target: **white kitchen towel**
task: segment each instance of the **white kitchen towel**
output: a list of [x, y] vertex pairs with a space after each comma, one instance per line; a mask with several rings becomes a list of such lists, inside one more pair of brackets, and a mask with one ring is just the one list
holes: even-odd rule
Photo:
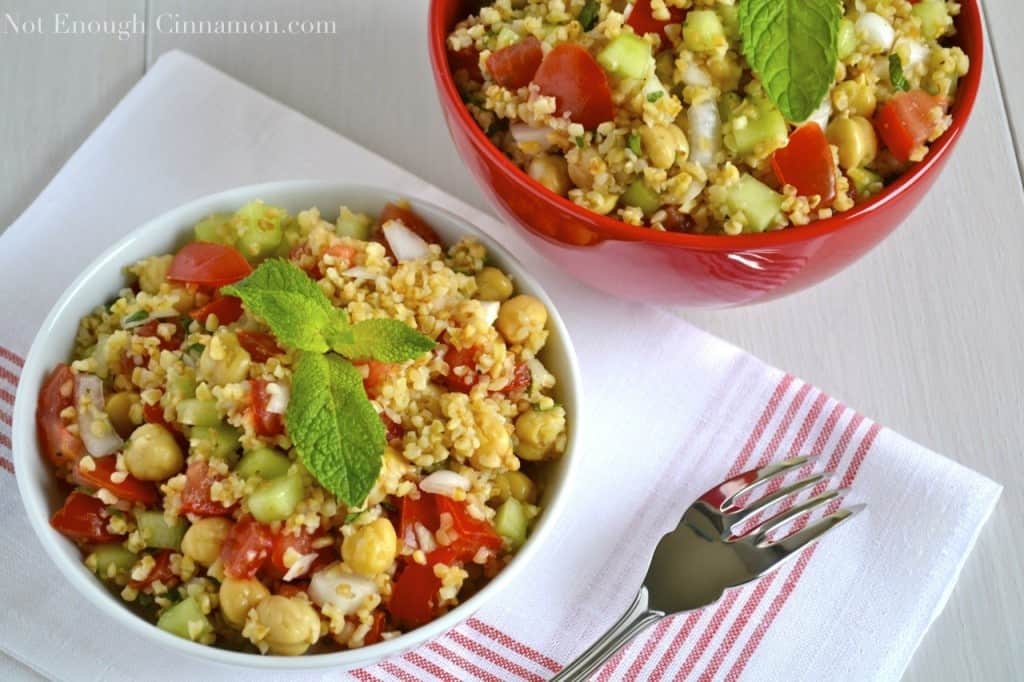
[[531, 252], [513, 229], [449, 196], [370, 152], [180, 52], [161, 57], [0, 240], [0, 511], [0, 604], [0, 649], [48, 677], [63, 680], [270, 680], [275, 676], [183, 660], [111, 622], [69, 587], [44, 554], [24, 517], [9, 456], [13, 395], [23, 358], [44, 315], [66, 286], [100, 251], [145, 220], [196, 197], [231, 187], [279, 179], [319, 178], [381, 185], [443, 206], [477, 224], [520, 256], [551, 294], [567, 323], [579, 355], [587, 413], [580, 444], [583, 462], [569, 508], [548, 543], [516, 582], [467, 622], [416, 651], [358, 671], [293, 674], [288, 679], [430, 680], [539, 680], [548, 678], [616, 619], [635, 593], [657, 540], [700, 492], [733, 473], [798, 452], [819, 452], [853, 490], [851, 501], [868, 503], [868, 511], [773, 576], [730, 593], [716, 606], [661, 622], [600, 671], [599, 679], [896, 680], [945, 600], [1000, 492], [1000, 486], [875, 424], [814, 388], [656, 308], [614, 301], [565, 277]]

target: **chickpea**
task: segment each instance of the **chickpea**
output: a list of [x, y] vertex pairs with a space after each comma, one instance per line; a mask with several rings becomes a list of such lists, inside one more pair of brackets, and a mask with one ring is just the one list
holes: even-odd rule
[[320, 638], [321, 630], [320, 618], [309, 602], [303, 597], [287, 597], [279, 595], [273, 595], [263, 599], [255, 606], [253, 614], [256, 621], [267, 629], [265, 635], [259, 640], [267, 645], [269, 652], [276, 655], [301, 655]]
[[486, 301], [506, 301], [512, 294], [514, 289], [511, 280], [499, 269], [488, 266], [482, 269], [476, 276], [477, 287], [479, 298]]
[[112, 425], [117, 433], [123, 438], [128, 438], [141, 422], [136, 422], [131, 415], [133, 406], [141, 402], [138, 394], [130, 391], [122, 391], [112, 395], [106, 400], [105, 409]]
[[225, 329], [219, 329], [204, 350], [199, 360], [198, 373], [200, 378], [214, 385], [222, 385], [240, 382], [247, 377], [251, 359], [249, 354], [239, 343], [236, 335], [232, 332]]
[[600, 215], [606, 215], [612, 212], [618, 204], [619, 199], [619, 195], [594, 191], [586, 194], [586, 200], [584, 205], [592, 211]]
[[866, 117], [870, 117], [874, 112], [877, 106], [877, 98], [873, 88], [860, 81], [843, 81], [838, 84], [832, 94], [832, 102], [839, 111], [847, 111], [851, 114]]
[[190, 526], [182, 538], [181, 547], [183, 553], [202, 566], [210, 566], [216, 561], [220, 554], [222, 544], [230, 531], [233, 524], [227, 519], [219, 517], [212, 517], [198, 520]]
[[225, 577], [219, 589], [219, 601], [221, 613], [227, 623], [238, 630], [244, 626], [248, 612], [263, 600], [269, 596], [269, 590], [257, 579], [246, 579], [242, 580], [229, 577]]
[[150, 257], [140, 262], [135, 269], [139, 278], [139, 288], [144, 292], [148, 294], [155, 294], [159, 293], [160, 287], [166, 280], [166, 276], [173, 258], [174, 257], [169, 255]]
[[641, 129], [640, 134], [644, 150], [654, 166], [661, 169], [669, 169], [675, 162], [681, 152], [684, 160], [689, 154], [689, 145], [686, 136], [677, 126], [670, 124], [666, 125], [648, 126]]
[[140, 480], [149, 481], [162, 481], [181, 471], [184, 466], [184, 457], [179, 445], [169, 431], [161, 424], [143, 424], [133, 431], [124, 451], [125, 463], [129, 473]]
[[539, 154], [532, 159], [528, 166], [528, 174], [545, 187], [556, 194], [563, 196], [567, 194], [572, 185], [568, 171], [567, 162], [563, 157], [547, 154]]
[[525, 295], [520, 295], [506, 301], [501, 305], [496, 322], [496, 327], [503, 337], [510, 343], [521, 343], [526, 341], [532, 332], [543, 330], [547, 322], [548, 314], [544, 304], [533, 296]]
[[397, 537], [394, 527], [387, 518], [379, 518], [368, 524], [360, 527], [351, 535], [344, 539], [341, 549], [342, 559], [353, 571], [368, 577], [373, 577], [389, 569], [397, 556]]
[[536, 499], [536, 487], [532, 480], [520, 471], [508, 471], [496, 476], [495, 485], [496, 497], [502, 500], [513, 498], [521, 502], [534, 503]]
[[592, 189], [596, 175], [607, 171], [607, 167], [597, 151], [589, 146], [583, 149], [573, 148], [567, 155], [568, 174], [574, 185], [583, 189]]
[[564, 408], [556, 407], [545, 411], [529, 411], [523, 414], [516, 420], [515, 431], [519, 441], [517, 452], [520, 458], [531, 461], [539, 461], [549, 457], [558, 438], [565, 430], [566, 422]]
[[878, 152], [878, 144], [877, 137], [871, 122], [862, 117], [857, 116], [852, 118], [841, 117], [832, 122], [827, 129], [827, 136], [830, 143], [837, 146], [840, 166], [847, 170], [868, 164], [875, 159]]

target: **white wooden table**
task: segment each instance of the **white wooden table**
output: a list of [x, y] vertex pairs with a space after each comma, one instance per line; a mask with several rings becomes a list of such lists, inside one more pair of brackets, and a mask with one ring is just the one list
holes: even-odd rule
[[[970, 559], [950, 603], [926, 637], [905, 678], [911, 682], [1024, 680], [1024, 456], [1024, 356], [1019, 349], [1024, 332], [1024, 195], [1021, 171], [1024, 167], [1024, 87], [1019, 80], [1024, 68], [1024, 6], [1016, 0], [985, 0], [991, 39], [981, 95], [971, 124], [946, 172], [921, 208], [886, 243], [849, 270], [809, 292], [755, 308], [684, 314], [691, 321], [818, 385], [885, 424], [1005, 484], [1006, 493]], [[425, 28], [426, 0], [211, 0], [203, 3], [175, 0], [0, 0], [0, 19], [43, 20], [45, 35], [0, 34], [0, 227], [12, 222], [117, 101], [164, 51], [181, 48], [402, 165], [456, 195], [486, 210], [487, 204], [449, 142], [428, 70]], [[336, 35], [204, 36], [163, 31], [176, 19], [335, 20]], [[111, 35], [54, 35], [51, 28], [58, 11], [82, 20], [139, 20], [148, 30], [123, 41]], [[0, 655], [1, 679], [37, 679], [30, 670]]]

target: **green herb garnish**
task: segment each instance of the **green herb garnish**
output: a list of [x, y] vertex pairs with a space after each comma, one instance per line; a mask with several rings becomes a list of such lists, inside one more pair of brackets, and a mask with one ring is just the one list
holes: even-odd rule
[[767, 94], [790, 121], [804, 121], [818, 108], [833, 82], [838, 58], [837, 38], [843, 5], [837, 0], [740, 0], [739, 17], [743, 54], [762, 83]]
[[647, 95], [647, 101], [650, 103], [656, 103], [664, 95], [664, 91], [656, 91]]
[[123, 319], [122, 324], [131, 324], [144, 321], [148, 319], [149, 314], [146, 310], [140, 310], [127, 316]]
[[910, 86], [906, 79], [903, 69], [902, 62], [898, 54], [893, 53], [889, 57], [889, 74], [892, 85], [899, 90], [905, 92], [910, 90]]
[[580, 135], [575, 137], [575, 143], [577, 147], [582, 149], [585, 145], [585, 139], [583, 135]]
[[631, 133], [628, 138], [628, 146], [631, 151], [638, 156], [642, 156], [641, 140], [638, 134], [635, 133]]
[[600, 3], [596, 0], [588, 0], [578, 16], [578, 19], [584, 31], [591, 31], [597, 23], [599, 15]]
[[197, 355], [201, 355], [205, 348], [204, 344], [196, 342], [190, 345], [186, 351], [190, 354]]
[[364, 390], [361, 372], [346, 359], [371, 359], [394, 363], [412, 360], [433, 349], [436, 344], [398, 320], [374, 319], [352, 325], [344, 310], [335, 307], [314, 282], [294, 264], [280, 259], [265, 260], [246, 280], [221, 288], [221, 293], [240, 297], [248, 312], [266, 321], [280, 343], [301, 352], [293, 371], [290, 400], [284, 417], [288, 433], [304, 465], [324, 487], [350, 507], [361, 506], [379, 476], [386, 442], [384, 426]]

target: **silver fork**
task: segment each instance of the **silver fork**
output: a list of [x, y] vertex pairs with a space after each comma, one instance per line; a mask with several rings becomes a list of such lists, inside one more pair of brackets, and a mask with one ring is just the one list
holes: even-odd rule
[[[828, 490], [795, 504], [798, 494], [831, 480], [832, 472], [813, 473], [791, 484], [781, 485], [786, 474], [812, 465], [814, 457], [796, 457], [743, 473], [708, 490], [687, 509], [676, 529], [663, 537], [655, 551], [642, 586], [626, 613], [597, 641], [553, 678], [552, 682], [586, 679], [635, 636], [666, 616], [694, 610], [717, 602], [726, 590], [752, 581], [774, 570], [801, 550], [815, 543], [827, 532], [863, 509], [863, 504], [840, 509], [780, 539], [770, 539], [771, 534], [796, 519], [844, 496], [848, 489]], [[741, 501], [769, 484], [770, 490], [758, 499], [748, 502]], [[760, 520], [772, 508], [788, 502], [793, 503]], [[756, 525], [737, 534], [737, 529], [752, 522]]]

